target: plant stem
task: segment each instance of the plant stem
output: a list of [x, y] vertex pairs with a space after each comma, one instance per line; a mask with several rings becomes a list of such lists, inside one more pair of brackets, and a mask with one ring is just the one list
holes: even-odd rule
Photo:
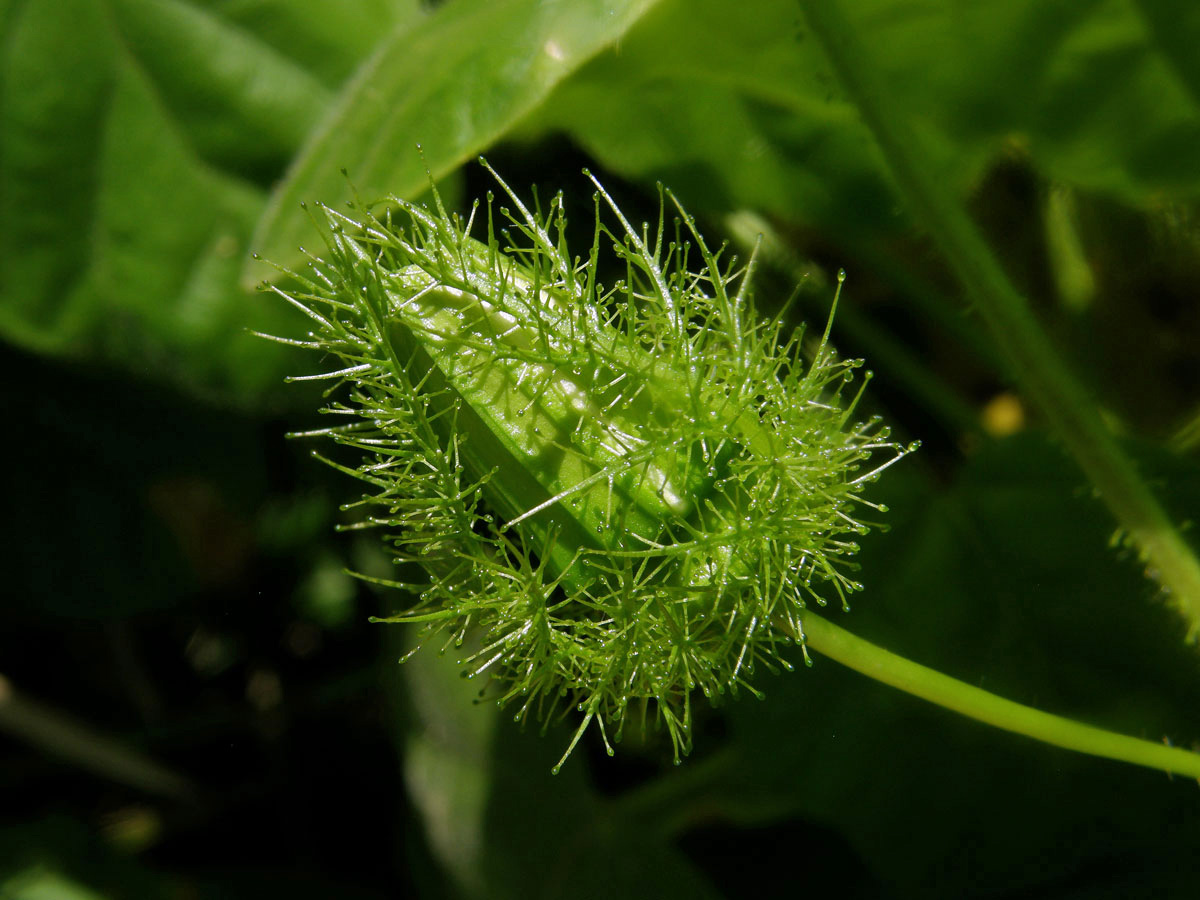
[[996, 727], [1060, 747], [1091, 755], [1200, 779], [1200, 755], [1183, 749], [1119, 734], [1048, 713], [1005, 699], [899, 656], [860, 638], [816, 615], [808, 615], [803, 622], [808, 647], [866, 676], [953, 711]]
[[1104, 424], [1091, 397], [1056, 352], [1020, 293], [1014, 288], [956, 196], [936, 179], [909, 123], [888, 92], [883, 79], [834, 0], [802, 0], [809, 25], [823, 47], [848, 96], [855, 102], [865, 123], [873, 133], [901, 193], [913, 213], [928, 228], [1001, 347], [1013, 362], [1012, 370], [1074, 456], [1147, 564], [1147, 573], [1156, 579], [1188, 622], [1189, 641], [1200, 635], [1200, 564]]
[[196, 788], [184, 777], [120, 742], [102, 735], [65, 714], [18, 693], [4, 676], [0, 676], [0, 729], [95, 773], [154, 795], [181, 800], [194, 799], [197, 795]]

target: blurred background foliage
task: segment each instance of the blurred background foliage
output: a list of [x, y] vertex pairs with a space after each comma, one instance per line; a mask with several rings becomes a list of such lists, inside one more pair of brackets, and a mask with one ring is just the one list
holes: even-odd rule
[[[695, 756], [676, 769], [660, 739], [628, 740], [611, 761], [591, 742], [557, 778], [548, 774], [568, 732], [522, 733], [459, 678], [453, 659], [421, 656], [398, 668], [408, 634], [364, 622], [402, 603], [343, 574], [387, 569], [374, 537], [333, 532], [356, 488], [283, 436], [313, 420], [319, 396], [282, 379], [323, 365], [248, 333], [303, 334], [303, 317], [253, 286], [277, 275], [250, 252], [294, 268], [320, 240], [299, 202], [421, 193], [432, 173], [450, 197], [479, 197], [489, 185], [470, 160], [483, 151], [514, 186], [567, 191], [568, 206], [591, 218], [583, 166], [596, 170], [630, 212], [654, 216], [660, 180], [742, 253], [765, 231], [758, 304], [770, 313], [799, 285], [798, 315], [822, 320], [839, 266], [850, 273], [834, 339], [877, 371], [869, 402], [925, 447], [879, 485], [893, 529], [863, 540], [862, 597], [844, 623], [857, 633], [1005, 696], [1131, 734], [1189, 745], [1200, 740], [1198, 659], [1079, 473], [1012, 389], [1010, 373], [922, 231], [898, 202], [879, 151], [839, 88], [794, 3], [781, 0], [456, 0], [431, 7], [407, 0], [0, 0], [0, 403], [7, 426], [5, 574], [0, 630], [0, 898], [235, 897], [762, 897], [824, 889], [849, 897], [1191, 897], [1200, 885], [1200, 799], [1193, 784], [1032, 744], [951, 716], [819, 660], [814, 670], [764, 679], [766, 702], [744, 699], [702, 714]], [[1182, 0], [867, 0], [842, 4], [939, 172], [971, 212], [1170, 510], [1186, 529], [1200, 507], [1200, 6]]]

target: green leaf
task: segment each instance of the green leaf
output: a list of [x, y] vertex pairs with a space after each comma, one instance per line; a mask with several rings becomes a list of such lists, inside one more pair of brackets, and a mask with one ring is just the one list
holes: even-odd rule
[[335, 4], [325, 0], [198, 0], [224, 20], [243, 28], [300, 65], [330, 88], [337, 88], [384, 37], [396, 29], [409, 27], [424, 16], [422, 0], [339, 0]]
[[669, 840], [655, 822], [648, 825], [605, 804], [585, 779], [583, 766], [568, 766], [557, 776], [547, 775], [566, 730], [559, 728], [549, 741], [532, 731], [522, 732], [506, 717], [502, 718], [492, 762], [492, 790], [488, 801], [482, 871], [492, 897], [502, 900], [549, 900], [568, 897], [582, 900], [683, 897], [699, 900], [716, 900], [720, 896], [705, 877]]
[[0, 896], [8, 900], [107, 900], [123, 896], [136, 896], [154, 900], [171, 896], [171, 887], [165, 878], [151, 871], [130, 855], [120, 853], [101, 839], [94, 825], [60, 815], [51, 815], [37, 821], [7, 826], [0, 830]]
[[853, 109], [839, 95], [822, 59], [804, 36], [795, 4], [771, 2], [757, 6], [753, 15], [730, 15], [727, 3], [670, 3], [662, 4], [623, 40], [619, 49], [601, 55], [555, 92], [535, 121], [536, 128], [565, 129], [607, 167], [628, 176], [660, 179], [686, 200], [724, 209], [740, 206], [848, 230], [891, 219], [894, 203], [877, 150]]
[[[105, 362], [186, 385], [192, 390], [254, 403], [276, 388], [288, 355], [244, 333], [247, 327], [286, 334], [289, 319], [274, 306], [243, 294], [236, 281], [252, 223], [261, 209], [262, 195], [247, 183], [210, 167], [188, 139], [188, 117], [165, 99], [182, 81], [163, 87], [144, 64], [156, 51], [134, 46], [98, 0], [64, 0], [58, 3], [21, 2], [8, 11], [0, 68], [0, 208], [0, 336], [38, 352]], [[159, 18], [152, 29], [167, 28]]]
[[103, 895], [99, 894], [56, 871], [45, 867], [33, 866], [0, 883], [0, 889], [9, 900], [103, 900]]
[[[1047, 177], [1140, 204], [1165, 189], [1200, 197], [1200, 118], [1193, 63], [1181, 49], [1200, 28], [1191, 17], [1170, 17], [1180, 30], [1169, 35], [1162, 4], [1140, 0], [1060, 4], [1004, 0], [930, 5], [912, 0], [871, 0], [853, 5], [853, 24], [945, 179], [960, 193], [969, 193], [986, 167], [1002, 153], [1018, 147]], [[717, 208], [745, 206], [846, 234], [894, 230], [901, 222], [877, 151], [854, 110], [841, 96], [820, 52], [803, 27], [796, 4], [779, 0], [756, 4], [752, 13], [732, 13], [720, 0], [669, 0], [631, 31], [617, 52], [603, 54], [555, 91], [533, 130], [565, 129], [606, 166], [629, 177], [664, 180], [691, 202]], [[1140, 4], [1155, 27], [1151, 33], [1136, 12]]]
[[[253, 246], [264, 257], [289, 266], [300, 259], [296, 247], [310, 238], [312, 225], [299, 208], [301, 201], [318, 200], [334, 206], [351, 194], [341, 169], [346, 169], [361, 193], [370, 199], [390, 193], [409, 198], [427, 186], [426, 166], [439, 179], [501, 137], [546, 97], [554, 86], [597, 52], [616, 41], [656, 0], [591, 1], [551, 5], [531, 0], [459, 0], [445, 5], [409, 31], [392, 36], [365, 62], [276, 190], [256, 228]], [[242, 278], [245, 285], [277, 275], [276, 270], [261, 264], [251, 264]]]
[[[404, 772], [409, 793], [422, 818], [430, 848], [466, 897], [491, 897], [480, 865], [487, 834], [484, 821], [493, 774], [491, 751], [499, 710], [493, 703], [483, 708], [477, 703], [480, 683], [463, 678], [463, 666], [456, 661], [464, 652], [454, 647], [445, 654], [417, 653], [407, 661], [401, 672], [414, 710], [414, 727], [404, 743]], [[392, 646], [400, 644], [405, 635], [393, 628], [387, 636]]]
[[1035, 165], [1049, 177], [1137, 203], [1166, 188], [1200, 196], [1200, 159], [1192, 150], [1200, 139], [1200, 110], [1169, 58], [1148, 31], [1132, 0], [1067, 4], [990, 0], [953, 11], [907, 3], [908, 17], [898, 17], [895, 3], [876, 2], [874, 10], [859, 6], [854, 24], [861, 27], [869, 48], [886, 54], [879, 59], [912, 118], [929, 117], [946, 137], [960, 147], [986, 149], [994, 153], [1004, 140], [1026, 148]]
[[158, 102], [167, 107], [198, 154], [210, 162], [239, 171], [262, 169], [272, 173], [286, 163], [324, 111], [333, 95], [318, 79], [246, 31], [181, 0], [108, 0], [107, 4], [130, 63], [142, 69], [154, 86]]
[[[689, 896], [701, 900], [716, 896], [696, 870], [650, 824], [607, 807], [585, 781], [582, 765], [568, 767], [555, 777], [549, 773], [569, 732], [561, 725], [552, 740], [519, 729], [492, 702], [479, 703], [481, 683], [463, 678], [463, 666], [456, 661], [470, 651], [452, 647], [443, 655], [420, 651], [398, 669], [414, 712], [414, 728], [403, 737], [405, 780], [412, 802], [420, 813], [431, 848], [463, 896], [493, 898], [585, 898]], [[392, 628], [385, 639], [400, 654], [403, 633]]]
[[1132, 4], [1148, 27], [1151, 39], [1161, 52], [1165, 61], [1177, 77], [1187, 92], [1193, 108], [1200, 108], [1200, 56], [1194, 51], [1200, 40], [1200, 6], [1193, 4], [1181, 4], [1171, 0], [1132, 0]]

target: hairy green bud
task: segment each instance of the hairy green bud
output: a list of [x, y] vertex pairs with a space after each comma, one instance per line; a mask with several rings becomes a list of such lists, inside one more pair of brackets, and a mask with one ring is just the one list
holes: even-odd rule
[[[870, 373], [856, 377], [861, 360], [840, 360], [828, 344], [829, 328], [814, 342], [757, 313], [748, 293], [754, 260], [743, 266], [709, 250], [690, 215], [666, 191], [656, 227], [633, 228], [597, 181], [592, 244], [585, 259], [570, 256], [561, 194], [543, 215], [530, 209], [496, 176], [513, 209], [476, 204], [466, 221], [447, 213], [436, 193], [434, 209], [390, 197], [381, 215], [355, 206], [348, 215], [319, 207], [330, 245], [293, 292], [281, 293], [318, 323], [309, 345], [341, 360], [326, 377], [346, 382], [325, 411], [345, 422], [320, 432], [359, 454], [355, 465], [332, 464], [372, 486], [360, 503], [365, 522], [382, 528], [398, 562], [419, 564], [427, 576], [418, 582], [387, 581], [416, 595], [415, 604], [382, 621], [420, 623], [456, 647], [478, 646], [461, 661], [469, 674], [495, 676], [501, 702], [546, 721], [576, 708], [583, 718], [563, 760], [592, 721], [618, 741], [631, 709], [653, 712], [671, 736], [677, 759], [690, 750], [694, 691], [713, 699], [747, 689], [757, 668], [789, 668], [787, 648], [804, 643], [805, 606], [834, 600], [848, 610], [856, 537], [869, 529], [857, 513], [865, 486], [911, 449], [892, 442], [878, 418], [857, 422], [854, 410]], [[668, 200], [678, 215], [665, 222]], [[600, 272], [619, 273], [605, 286]]]

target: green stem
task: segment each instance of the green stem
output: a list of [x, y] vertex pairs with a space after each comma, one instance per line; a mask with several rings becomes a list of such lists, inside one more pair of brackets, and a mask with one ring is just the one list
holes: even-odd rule
[[1053, 425], [1142, 556], [1149, 574], [1155, 576], [1189, 624], [1189, 640], [1200, 634], [1200, 564], [1101, 419], [1092, 398], [1056, 352], [1023, 298], [1014, 288], [956, 196], [937, 180], [906, 117], [891, 98], [883, 79], [834, 0], [802, 0], [810, 27], [821, 43], [848, 96], [855, 102], [865, 123], [873, 133], [901, 193], [913, 213], [928, 228], [1006, 355], [1025, 391]]
[[126, 745], [102, 735], [67, 715], [18, 693], [4, 677], [0, 675], [0, 732], [6, 732], [95, 773], [154, 795], [175, 799], [187, 800], [196, 798], [196, 788], [187, 779]]
[[948, 709], [996, 727], [1060, 747], [1091, 755], [1200, 779], [1200, 755], [1183, 749], [1119, 734], [1048, 713], [1005, 699], [899, 656], [860, 638], [816, 615], [808, 615], [803, 622], [808, 647], [866, 676]]

